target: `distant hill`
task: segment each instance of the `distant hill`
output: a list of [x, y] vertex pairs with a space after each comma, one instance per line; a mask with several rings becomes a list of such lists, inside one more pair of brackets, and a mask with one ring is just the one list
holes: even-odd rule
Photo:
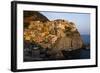
[[37, 11], [25, 11], [23, 12], [24, 14], [24, 26], [27, 27], [30, 23], [30, 21], [39, 21], [44, 22], [49, 21], [49, 19]]

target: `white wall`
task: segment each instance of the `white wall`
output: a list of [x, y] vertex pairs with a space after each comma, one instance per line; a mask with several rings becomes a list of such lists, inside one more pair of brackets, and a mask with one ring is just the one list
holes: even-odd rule
[[[82, 4], [93, 5], [97, 5], [98, 4], [98, 0], [18, 0], [20, 1], [31, 1], [44, 2], [49, 2], [62, 3], [75, 4]], [[17, 0], [16, 0], [16, 1], [17, 1]]]
[[[10, 68], [10, 52], [11, 54], [10, 50], [11, 52], [10, 45], [10, 18], [11, 20], [10, 12], [10, 4], [11, 0], [0, 0], [0, 73], [11, 73]], [[100, 67], [96, 68], [87, 68], [73, 69], [69, 69], [57, 70], [43, 71], [36, 71], [36, 73], [48, 73], [46, 72], [51, 73], [88, 73], [86, 72], [91, 73], [99, 73], [100, 71]], [[49, 2], [53, 2], [62, 3], [77, 4], [75, 3], [79, 4], [94, 5], [98, 5], [98, 0], [28, 0], [31, 1], [40, 1], [45, 2], [43, 1]], [[31, 72], [25, 72], [28, 73], [33, 73]], [[100, 33], [99, 36], [100, 38]], [[99, 60], [100, 62], [100, 57]], [[100, 8], [100, 6], [98, 7]], [[99, 12], [100, 13], [100, 10], [99, 11]], [[99, 20], [100, 18], [100, 17], [99, 17]], [[99, 26], [100, 28], [100, 25]], [[99, 30], [100, 32], [100, 29]], [[100, 50], [99, 51], [100, 53]]]

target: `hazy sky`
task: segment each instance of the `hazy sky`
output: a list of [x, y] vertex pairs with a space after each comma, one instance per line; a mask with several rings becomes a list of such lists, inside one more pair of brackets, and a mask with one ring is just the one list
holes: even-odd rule
[[75, 23], [77, 28], [81, 35], [82, 34], [90, 34], [90, 14], [82, 13], [63, 13], [59, 12], [61, 13], [57, 12], [39, 12], [41, 13], [49, 19], [49, 20], [62, 19], [74, 22]]

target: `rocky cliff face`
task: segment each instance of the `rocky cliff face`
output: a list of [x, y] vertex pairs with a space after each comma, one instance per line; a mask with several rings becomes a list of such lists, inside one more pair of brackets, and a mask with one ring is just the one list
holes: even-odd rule
[[[55, 49], [63, 49], [67, 51], [69, 51], [81, 48], [83, 47], [83, 42], [81, 38], [80, 34], [75, 26], [75, 24], [71, 22], [68, 22], [60, 20], [56, 22], [60, 22], [57, 24], [59, 27], [59, 24], [65, 25], [63, 28], [65, 29], [61, 30], [63, 29], [58, 29], [57, 31], [60, 36], [60, 37], [56, 42], [53, 47]], [[60, 28], [62, 28], [61, 26]], [[62, 45], [62, 46], [61, 47], [61, 45]]]
[[[42, 17], [40, 13], [36, 12], [32, 12], [32, 16], [33, 15], [32, 17], [30, 16], [30, 18], [27, 18], [28, 14], [27, 16], [27, 12], [24, 20], [25, 25], [27, 22], [28, 24], [27, 28], [24, 29], [24, 40], [29, 42], [34, 43], [34, 42], [41, 46], [41, 47], [47, 49], [48, 47], [49, 51], [47, 53], [54, 57], [59, 58], [63, 58], [62, 50], [63, 52], [63, 50], [68, 51], [70, 51], [82, 48], [83, 46], [83, 42], [81, 38], [80, 34], [77, 29], [74, 23], [73, 22], [65, 21], [67, 20], [58, 19], [53, 21], [49, 21], [46, 17], [43, 16]], [[31, 18], [33, 17], [35, 18]]]

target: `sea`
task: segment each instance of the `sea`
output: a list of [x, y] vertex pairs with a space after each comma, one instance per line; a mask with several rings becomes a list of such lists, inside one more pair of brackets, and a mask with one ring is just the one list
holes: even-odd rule
[[[82, 49], [80, 54], [80, 58], [83, 59], [90, 59], [90, 48], [86, 49]], [[91, 44], [90, 43], [90, 35], [81, 35], [81, 37], [85, 45]]]
[[82, 38], [85, 45], [90, 44], [90, 35], [81, 35], [81, 39]]

